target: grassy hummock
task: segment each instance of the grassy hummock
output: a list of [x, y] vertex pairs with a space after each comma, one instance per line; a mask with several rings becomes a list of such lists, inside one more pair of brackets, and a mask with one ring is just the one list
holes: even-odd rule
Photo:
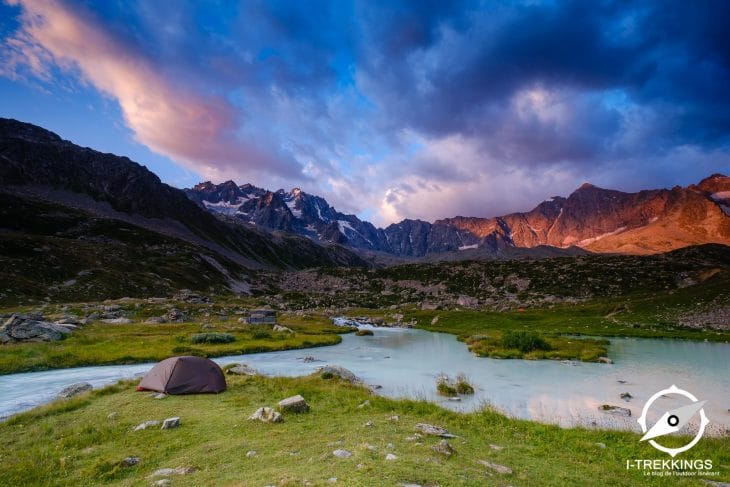
[[[175, 486], [222, 485], [329, 485], [329, 479], [337, 478], [336, 485], [359, 486], [416, 484], [452, 486], [513, 485], [567, 486], [605, 485], [607, 478], [613, 486], [661, 485], [667, 479], [644, 477], [641, 471], [626, 469], [626, 459], [655, 458], [658, 453], [635, 433], [577, 428], [568, 429], [527, 421], [511, 419], [491, 409], [465, 414], [451, 412], [426, 402], [388, 399], [370, 394], [365, 388], [314, 376], [302, 378], [277, 378], [228, 376], [229, 390], [217, 395], [170, 396], [160, 401], [134, 390], [134, 382], [125, 382], [68, 400], [59, 401], [13, 417], [0, 424], [4, 456], [0, 465], [0, 485], [94, 486], [103, 485], [151, 485], [151, 473], [161, 468], [195, 467], [195, 473], [170, 476]], [[274, 406], [278, 400], [300, 393], [312, 408], [307, 415], [284, 414], [284, 423], [268, 424], [246, 420], [260, 406]], [[730, 464], [730, 438], [705, 438], [692, 449], [693, 458], [710, 458], [722, 473], [716, 481], [729, 479], [726, 465]], [[457, 453], [447, 457], [433, 450], [440, 438], [425, 436], [413, 442], [416, 423], [429, 423], [445, 428], [459, 437], [448, 441]], [[133, 431], [134, 426], [146, 420], [158, 420], [179, 415], [182, 425], [177, 429]], [[511, 468], [512, 474], [499, 474], [479, 463], [480, 459]], [[695, 485], [696, 478], [672, 478], [672, 485]], [[337, 448], [352, 452], [352, 458], [341, 459], [331, 455]], [[125, 467], [120, 463], [126, 457], [139, 457], [139, 465]], [[385, 461], [386, 453], [396, 454], [397, 460]], [[367, 399], [369, 406], [357, 408]]]

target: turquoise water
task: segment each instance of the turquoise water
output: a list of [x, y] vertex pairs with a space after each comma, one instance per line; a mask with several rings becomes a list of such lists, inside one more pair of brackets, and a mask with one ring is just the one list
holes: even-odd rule
[[[639, 429], [636, 421], [646, 400], [658, 391], [674, 384], [692, 393], [700, 400], [708, 400], [705, 411], [716, 433], [730, 427], [730, 344], [671, 340], [612, 338], [609, 353], [615, 364], [578, 363], [574, 365], [550, 361], [499, 360], [475, 357], [452, 335], [400, 328], [373, 328], [375, 335], [360, 337], [351, 334], [343, 335], [342, 343], [329, 347], [216, 358], [217, 363], [245, 362], [267, 375], [295, 376], [308, 374], [325, 364], [336, 364], [350, 369], [367, 384], [383, 386], [376, 393], [392, 397], [425, 399], [459, 411], [470, 411], [488, 404], [512, 416], [570, 426], [576, 424], [605, 426], [626, 429]], [[83, 381], [98, 387], [145, 373], [153, 364], [88, 367], [0, 376], [0, 418], [51, 400], [64, 386]], [[462, 396], [461, 402], [452, 402], [435, 394], [436, 377], [441, 373], [465, 373], [477, 390], [473, 396]], [[630, 418], [613, 417], [597, 411], [600, 404], [611, 404], [628, 408], [633, 412]], [[659, 405], [666, 410], [686, 403], [686, 399], [668, 395]], [[628, 392], [634, 397], [629, 403], [619, 398], [622, 392]], [[316, 362], [304, 363], [305, 356], [315, 357]]]

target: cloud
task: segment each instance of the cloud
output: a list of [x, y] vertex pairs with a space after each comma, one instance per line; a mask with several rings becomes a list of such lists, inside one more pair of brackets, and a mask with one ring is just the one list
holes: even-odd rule
[[626, 190], [694, 182], [701, 171], [726, 171], [730, 146], [730, 44], [725, 40], [730, 3], [721, 0], [700, 2], [534, 1], [499, 3], [474, 0], [455, 1], [285, 2], [250, 1], [212, 6], [198, 2], [85, 2], [84, 8], [57, 0], [11, 0], [21, 8], [20, 27], [4, 40], [2, 75], [34, 79], [46, 84], [65, 83], [69, 72], [119, 102], [125, 121], [142, 143], [218, 182], [229, 178], [271, 188], [298, 186], [308, 192], [324, 196], [340, 210], [365, 214], [384, 224], [406, 217], [431, 220], [456, 215], [489, 216], [528, 209], [554, 194], [566, 194], [585, 181]]
[[124, 119], [139, 141], [155, 151], [168, 156], [209, 177], [219, 178], [231, 172], [231, 168], [291, 176], [301, 174], [299, 164], [273, 143], [261, 144], [240, 136], [241, 114], [221, 96], [203, 95], [178, 85], [162, 76], [155, 65], [129, 46], [113, 37], [91, 14], [76, 7], [72, 9], [60, 1], [48, 0], [12, 0], [10, 4], [22, 6], [21, 30], [5, 42], [5, 56], [11, 60], [10, 68], [18, 72], [23, 62], [33, 74], [47, 80], [53, 68], [76, 72], [80, 78], [119, 103]]

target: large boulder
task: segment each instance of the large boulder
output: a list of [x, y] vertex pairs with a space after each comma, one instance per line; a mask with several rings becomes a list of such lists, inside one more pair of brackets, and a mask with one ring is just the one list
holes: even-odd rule
[[305, 412], [309, 410], [309, 406], [301, 395], [296, 395], [279, 401], [278, 406], [281, 411], [286, 412]]
[[360, 383], [361, 379], [357, 377], [354, 373], [347, 369], [346, 368], [334, 365], [325, 365], [327, 366], [320, 367], [317, 372], [324, 378], [330, 378], [337, 377], [348, 382], [353, 383]]
[[268, 407], [261, 407], [254, 412], [248, 419], [251, 420], [258, 420], [263, 422], [272, 423], [276, 423], [283, 422], [283, 418], [281, 414], [272, 408]]
[[258, 375], [258, 371], [244, 363], [242, 364], [234, 364], [231, 367], [224, 369], [227, 374], [235, 375], [239, 375], [252, 376]]
[[23, 315], [14, 315], [10, 316], [0, 328], [0, 343], [25, 342], [55, 341], [61, 339], [76, 327], [72, 325], [65, 325], [52, 323], [33, 318]]

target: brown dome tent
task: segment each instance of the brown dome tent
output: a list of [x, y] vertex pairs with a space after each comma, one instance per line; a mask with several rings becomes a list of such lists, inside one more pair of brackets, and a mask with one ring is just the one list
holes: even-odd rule
[[218, 393], [226, 390], [226, 384], [225, 377], [220, 367], [214, 362], [205, 358], [193, 356], [180, 356], [166, 359], [155, 365], [144, 377], [136, 390], [150, 390], [170, 394], [213, 393]]

